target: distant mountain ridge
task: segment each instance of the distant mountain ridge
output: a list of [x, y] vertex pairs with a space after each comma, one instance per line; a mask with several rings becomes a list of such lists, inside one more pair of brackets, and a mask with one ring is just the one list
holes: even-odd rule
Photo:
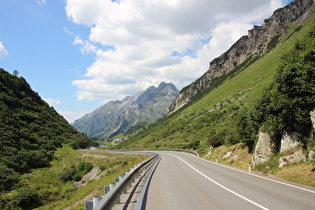
[[171, 103], [178, 93], [178, 89], [171, 83], [162, 82], [157, 88], [153, 86], [150, 87], [146, 90], [140, 92], [134, 96], [128, 96], [121, 101], [111, 101], [101, 107], [77, 120], [71, 125], [82, 133], [86, 133], [88, 137], [95, 138], [107, 138], [119, 133], [123, 133], [132, 127], [139, 125], [142, 123], [151, 123], [155, 122], [166, 114]]

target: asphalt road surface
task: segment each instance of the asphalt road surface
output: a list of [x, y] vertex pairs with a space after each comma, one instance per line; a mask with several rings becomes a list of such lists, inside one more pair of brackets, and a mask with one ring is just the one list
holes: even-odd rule
[[215, 163], [204, 160], [189, 154], [178, 152], [156, 152], [160, 154], [161, 160], [153, 176], [149, 187], [146, 206], [147, 210], [156, 210], [215, 209], [315, 209], [315, 188], [282, 181], [265, 177], [239, 170], [231, 168]]

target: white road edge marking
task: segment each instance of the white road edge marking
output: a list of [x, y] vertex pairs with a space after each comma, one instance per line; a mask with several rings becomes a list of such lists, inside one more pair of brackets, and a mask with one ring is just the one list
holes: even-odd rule
[[308, 189], [297, 186], [291, 184], [276, 180], [261, 176], [253, 173], [249, 173], [241, 170], [224, 165], [223, 164], [215, 163], [211, 161], [200, 158], [201, 160], [214, 164], [230, 169], [236, 171], [253, 176], [255, 176], [255, 177], [267, 180], [271, 182], [273, 182], [284, 185], [297, 189], [308, 192], [313, 193], [315, 193], [315, 191]]
[[217, 182], [213, 180], [198, 170], [181, 158], [176, 155], [172, 154], [173, 155], [178, 158], [186, 164], [197, 172], [204, 177], [210, 181], [224, 189], [241, 198], [245, 200], [262, 209], [267, 209], [265, 210], [269, 209], [265, 207], [245, 197], [233, 191]]
[[195, 157], [203, 161], [216, 165], [227, 168], [228, 169], [240, 172], [241, 173], [247, 174], [255, 177], [267, 180], [271, 182], [273, 182], [284, 185], [297, 189], [311, 193], [315, 194], [315, 191], [301, 187], [291, 184], [276, 180], [268, 178], [269, 177], [265, 177], [252, 173], [248, 173], [247, 171], [243, 171], [239, 169], [227, 166], [227, 165], [222, 164], [207, 160], [196, 156], [192, 154], [188, 154], [187, 152], [187, 155], [190, 155]]

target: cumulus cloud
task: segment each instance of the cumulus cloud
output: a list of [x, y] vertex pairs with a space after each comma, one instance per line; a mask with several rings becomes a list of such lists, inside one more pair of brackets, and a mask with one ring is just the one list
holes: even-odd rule
[[61, 101], [57, 99], [47, 98], [42, 100], [46, 101], [50, 106], [56, 105], [60, 105], [61, 103]]
[[8, 52], [3, 45], [1, 41], [0, 43], [0, 58], [1, 58], [5, 57], [8, 53]]
[[74, 42], [75, 45], [81, 45], [81, 52], [82, 54], [86, 54], [91, 53], [89, 52], [96, 53], [97, 51], [97, 47], [89, 42], [90, 41], [83, 40], [81, 39], [77, 36]]
[[96, 60], [86, 71], [84, 79], [76, 80], [71, 83], [79, 88], [77, 94], [78, 100], [95, 100], [99, 99], [104, 101], [121, 99], [127, 95], [132, 95], [152, 85], [158, 85], [161, 81], [172, 82], [180, 89], [189, 84], [202, 75], [208, 69], [210, 61], [224, 52], [237, 40], [256, 24], [262, 23], [264, 19], [269, 17], [275, 9], [283, 6], [284, 2], [280, 0], [262, 0], [258, 1], [246, 0], [233, 1], [229, 0], [216, 1], [212, 0], [170, 0], [166, 1], [154, 0], [123, 0], [119, 1], [101, 0], [67, 0], [66, 11], [68, 18], [75, 23], [84, 25], [90, 28], [89, 40], [81, 40], [78, 35], [73, 43], [81, 45], [81, 53], [94, 53]]

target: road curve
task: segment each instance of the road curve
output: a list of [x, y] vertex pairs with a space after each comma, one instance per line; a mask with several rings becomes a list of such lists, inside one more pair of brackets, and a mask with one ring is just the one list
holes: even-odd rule
[[178, 209], [182, 210], [189, 209], [315, 209], [315, 188], [271, 179], [228, 167], [201, 159], [193, 155], [180, 152], [156, 152], [160, 154], [161, 160], [151, 180], [147, 196], [146, 209], [153, 210], [174, 210]]

